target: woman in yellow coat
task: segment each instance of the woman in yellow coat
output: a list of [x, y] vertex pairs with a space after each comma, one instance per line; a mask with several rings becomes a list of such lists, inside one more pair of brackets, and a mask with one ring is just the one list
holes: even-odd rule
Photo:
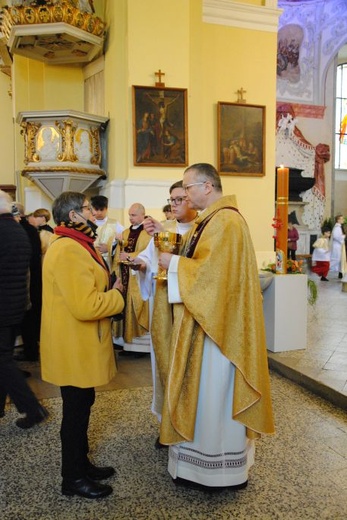
[[87, 433], [91, 408], [95, 399], [95, 386], [107, 384], [115, 375], [116, 369], [111, 334], [111, 316], [120, 313], [124, 307], [124, 300], [120, 280], [110, 287], [109, 272], [100, 254], [94, 249], [95, 225], [89, 220], [91, 216], [89, 203], [84, 194], [76, 192], [64, 192], [54, 200], [52, 211], [56, 225], [54, 238], [46, 253], [43, 265], [43, 298], [40, 346], [41, 354], [42, 379], [61, 387], [63, 406], [63, 415], [60, 433], [62, 446], [62, 493], [66, 495], [77, 495], [89, 498], [98, 498], [109, 495], [112, 491], [112, 487], [95, 482], [114, 475], [114, 469], [110, 467], [101, 468], [93, 465], [88, 458], [88, 437]]

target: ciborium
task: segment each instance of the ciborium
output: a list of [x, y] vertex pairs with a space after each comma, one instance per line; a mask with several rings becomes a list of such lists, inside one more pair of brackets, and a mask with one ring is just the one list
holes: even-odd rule
[[[160, 252], [165, 252], [175, 254], [177, 254], [182, 240], [182, 235], [168, 231], [163, 231], [161, 232], [154, 233], [154, 245], [158, 248]], [[159, 280], [167, 280], [167, 270], [162, 268], [158, 267], [158, 273], [152, 278]]]

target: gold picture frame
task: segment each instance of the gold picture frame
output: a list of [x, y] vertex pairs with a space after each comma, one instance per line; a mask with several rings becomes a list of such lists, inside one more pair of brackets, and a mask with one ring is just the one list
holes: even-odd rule
[[265, 117], [266, 115], [265, 106], [236, 103], [218, 102], [217, 113], [218, 111], [218, 170], [221, 175], [250, 176], [265, 176]]
[[177, 88], [133, 86], [132, 90], [133, 108], [133, 138], [134, 166], [159, 166], [163, 167], [182, 166], [187, 166], [188, 162], [187, 117], [187, 89]]

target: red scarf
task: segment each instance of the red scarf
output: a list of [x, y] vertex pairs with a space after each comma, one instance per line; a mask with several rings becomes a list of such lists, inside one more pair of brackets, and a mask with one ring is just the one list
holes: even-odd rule
[[64, 237], [68, 237], [74, 240], [87, 250], [96, 261], [109, 273], [108, 267], [100, 253], [94, 248], [93, 243], [95, 241], [95, 237], [86, 235], [88, 234], [90, 228], [82, 224], [78, 224], [73, 227], [67, 227], [62, 223], [61, 225], [54, 228], [54, 234]]

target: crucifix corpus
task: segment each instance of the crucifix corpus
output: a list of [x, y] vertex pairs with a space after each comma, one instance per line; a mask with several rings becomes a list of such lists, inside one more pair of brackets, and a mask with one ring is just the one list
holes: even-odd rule
[[161, 81], [163, 75], [164, 77], [165, 75], [166, 74], [162, 72], [160, 68], [156, 73], [155, 71], [155, 76], [157, 76], [159, 80], [159, 81], [155, 83], [155, 86], [158, 87], [165, 87], [165, 83]]
[[241, 89], [237, 90], [236, 95], [237, 93], [237, 97], [238, 95], [237, 103], [246, 103], [246, 99], [243, 98], [243, 93], [244, 95], [247, 91], [244, 90], [242, 86]]

